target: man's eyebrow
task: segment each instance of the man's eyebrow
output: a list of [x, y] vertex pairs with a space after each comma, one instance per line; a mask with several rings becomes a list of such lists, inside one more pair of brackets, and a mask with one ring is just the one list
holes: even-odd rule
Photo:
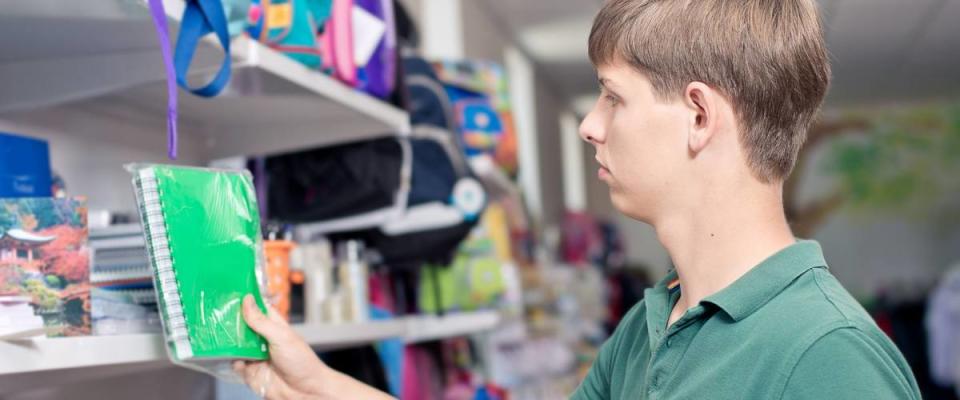
[[598, 78], [598, 83], [601, 88], [610, 92], [616, 92], [616, 87], [617, 87], [616, 83], [607, 78], [601, 77]]
[[601, 87], [609, 89], [614, 89], [618, 86], [615, 82], [608, 78], [604, 77], [598, 77], [598, 83]]

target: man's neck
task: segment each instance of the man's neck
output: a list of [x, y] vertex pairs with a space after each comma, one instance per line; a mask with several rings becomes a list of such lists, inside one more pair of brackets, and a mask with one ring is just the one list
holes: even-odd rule
[[729, 193], [722, 196], [709, 196], [710, 200], [701, 202], [685, 212], [674, 214], [670, 219], [659, 221], [655, 226], [659, 240], [665, 246], [673, 261], [680, 280], [681, 297], [676, 306], [677, 315], [671, 317], [671, 324], [688, 309], [697, 305], [705, 298], [727, 287], [771, 255], [795, 242], [784, 215], [779, 190], [766, 187], [756, 187], [752, 190], [743, 188], [735, 194]]

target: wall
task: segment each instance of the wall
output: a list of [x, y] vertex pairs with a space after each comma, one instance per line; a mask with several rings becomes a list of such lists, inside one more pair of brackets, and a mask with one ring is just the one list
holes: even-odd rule
[[402, 5], [416, 25], [416, 26], [420, 26], [419, 24], [422, 19], [422, 10], [423, 0], [398, 0], [401, 5]]
[[[67, 187], [68, 194], [86, 196], [89, 208], [128, 212], [135, 212], [135, 203], [129, 175], [123, 167], [126, 163], [139, 162], [170, 162], [166, 157], [166, 132], [149, 130], [120, 118], [116, 118], [116, 129], [108, 131], [86, 128], [86, 124], [93, 119], [108, 117], [65, 107], [55, 108], [0, 115], [0, 131], [34, 137], [47, 140], [50, 147], [51, 165], [54, 171], [62, 177]], [[181, 134], [179, 161], [187, 163], [200, 161], [201, 142]]]
[[543, 227], [556, 226], [562, 221], [564, 210], [564, 193], [562, 167], [562, 152], [560, 136], [560, 117], [565, 109], [566, 102], [562, 95], [556, 92], [555, 88], [542, 78], [538, 78], [536, 82], [538, 143], [540, 169], [541, 173], [540, 177], [542, 196]]
[[462, 17], [464, 36], [464, 45], [465, 57], [469, 59], [489, 60], [504, 64], [504, 53], [506, 48], [514, 44], [513, 39], [509, 36], [509, 31], [497, 18], [484, 0], [463, 0], [462, 5]]
[[[869, 298], [881, 291], [906, 289], [920, 291], [934, 284], [948, 265], [960, 260], [955, 241], [951, 244], [949, 236], [937, 231], [932, 221], [925, 221], [893, 211], [855, 211], [845, 207], [834, 213], [819, 229], [813, 237], [821, 243], [832, 272], [852, 293], [860, 297]], [[819, 146], [812, 154], [801, 183], [799, 197], [801, 203], [828, 195], [837, 183], [820, 166], [829, 153], [829, 146]], [[960, 232], [955, 232], [953, 236], [960, 236]]]

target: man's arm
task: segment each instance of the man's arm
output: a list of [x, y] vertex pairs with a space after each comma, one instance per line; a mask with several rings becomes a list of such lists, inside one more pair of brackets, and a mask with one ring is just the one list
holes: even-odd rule
[[913, 399], [920, 400], [920, 396], [911, 377], [903, 373], [895, 360], [864, 333], [854, 328], [845, 328], [832, 331], [819, 339], [803, 354], [788, 380], [781, 398], [785, 400], [813, 399], [851, 399], [904, 400]]
[[584, 380], [571, 397], [574, 400], [606, 400], [612, 397], [611, 377], [616, 361], [616, 357], [620, 350], [623, 339], [624, 331], [636, 331], [645, 321], [641, 313], [645, 308], [645, 303], [642, 299], [626, 313], [612, 335], [602, 346], [597, 357]]
[[610, 377], [609, 373], [615, 352], [614, 347], [615, 339], [617, 335], [613, 335], [608, 341], [604, 343], [599, 352], [597, 357], [584, 380], [571, 397], [571, 400], [604, 400], [610, 398], [610, 387], [609, 383]]

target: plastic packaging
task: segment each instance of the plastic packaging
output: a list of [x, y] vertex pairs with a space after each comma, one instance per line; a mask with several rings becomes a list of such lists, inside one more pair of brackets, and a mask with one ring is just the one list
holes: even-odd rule
[[247, 326], [242, 317], [242, 298], [250, 293], [265, 312], [264, 300], [261, 293], [264, 288], [264, 258], [259, 214], [251, 177], [248, 172], [143, 164], [127, 165], [132, 175], [157, 295], [168, 355], [175, 364], [210, 374], [226, 380], [237, 382], [242, 381], [231, 368], [231, 362], [236, 359], [263, 360], [268, 359], [267, 342]]

